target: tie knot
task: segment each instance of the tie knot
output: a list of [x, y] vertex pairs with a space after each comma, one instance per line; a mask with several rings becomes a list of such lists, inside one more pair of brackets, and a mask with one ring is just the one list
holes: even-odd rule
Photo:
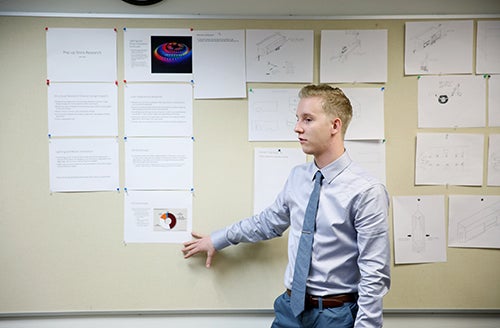
[[317, 183], [321, 184], [323, 177], [322, 173], [320, 173], [322, 172], [318, 170], [316, 173], [314, 178], [316, 183]]

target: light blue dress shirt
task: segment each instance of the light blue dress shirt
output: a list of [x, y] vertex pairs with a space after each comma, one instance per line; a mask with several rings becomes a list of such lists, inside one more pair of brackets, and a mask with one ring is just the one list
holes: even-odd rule
[[[389, 198], [386, 187], [353, 162], [346, 151], [341, 157], [321, 170], [324, 178], [321, 190], [314, 237], [311, 268], [307, 283], [307, 293], [317, 296], [359, 292], [358, 304], [359, 308], [355, 324], [355, 328], [366, 327], [382, 327], [382, 298], [388, 292], [390, 285], [390, 252], [387, 220], [389, 204]], [[284, 283], [286, 288], [291, 289], [295, 262], [305, 211], [314, 182], [313, 178], [318, 168], [311, 162], [296, 166], [291, 172], [284, 187], [273, 204], [258, 214], [238, 222], [211, 234], [212, 242], [217, 250], [243, 242], [255, 242], [281, 236], [290, 226], [288, 245], [288, 263], [285, 274]]]

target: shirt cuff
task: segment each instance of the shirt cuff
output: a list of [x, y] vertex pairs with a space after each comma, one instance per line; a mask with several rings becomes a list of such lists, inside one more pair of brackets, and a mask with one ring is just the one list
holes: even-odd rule
[[222, 249], [231, 245], [231, 243], [227, 240], [226, 235], [226, 229], [222, 229], [215, 231], [211, 234], [210, 238], [211, 236], [212, 243], [216, 250], [218, 251]]

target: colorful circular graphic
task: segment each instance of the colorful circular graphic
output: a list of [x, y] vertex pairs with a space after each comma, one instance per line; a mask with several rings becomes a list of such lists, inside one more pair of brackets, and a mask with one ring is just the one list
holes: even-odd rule
[[170, 223], [168, 224], [171, 230], [172, 229], [175, 227], [175, 226], [177, 222], [175, 215], [169, 212], [168, 212], [161, 215], [161, 219], [165, 220], [165, 223], [167, 218], [170, 219]]
[[159, 45], [154, 51], [154, 57], [159, 60], [165, 63], [170, 64], [174, 64], [179, 63], [185, 60], [191, 56], [191, 49], [186, 45], [182, 43], [174, 42], [170, 42]]

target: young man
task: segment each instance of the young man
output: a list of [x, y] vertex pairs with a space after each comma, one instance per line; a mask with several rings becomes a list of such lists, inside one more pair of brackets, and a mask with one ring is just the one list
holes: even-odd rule
[[[276, 316], [273, 323], [273, 328], [312, 327], [357, 327], [382, 327], [382, 300], [390, 285], [390, 252], [387, 221], [389, 198], [385, 187], [353, 162], [344, 148], [344, 136], [352, 115], [352, 108], [349, 100], [340, 89], [321, 84], [305, 86], [300, 92], [300, 101], [296, 112], [297, 122], [294, 130], [304, 152], [314, 157], [314, 161], [295, 167], [290, 174], [284, 187], [273, 204], [260, 213], [205, 236], [193, 233], [194, 240], [185, 243], [183, 249], [184, 257], [188, 258], [200, 252], [207, 253], [206, 266], [210, 267], [214, 254], [225, 247], [243, 242], [256, 242], [280, 236], [290, 227], [288, 246], [288, 264], [285, 274], [286, 291], [276, 299], [274, 306]], [[312, 234], [305, 230], [305, 216], [313, 186], [318, 178], [319, 204], [311, 222], [315, 221]], [[307, 256], [309, 263], [304, 267], [297, 256], [310, 252], [311, 246], [304, 248], [300, 245], [302, 236], [312, 235], [312, 254]], [[306, 271], [307, 280], [304, 287], [292, 280], [299, 275], [296, 270]], [[302, 288], [306, 288], [306, 296], [299, 296]]]

